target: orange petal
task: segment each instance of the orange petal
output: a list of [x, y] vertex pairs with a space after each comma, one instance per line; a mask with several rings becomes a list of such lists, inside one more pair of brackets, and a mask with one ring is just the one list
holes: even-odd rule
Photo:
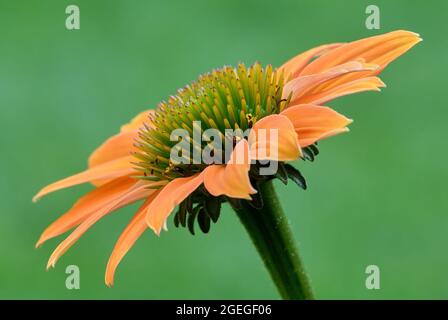
[[321, 73], [305, 76], [300, 76], [290, 81], [285, 85], [282, 96], [285, 99], [289, 97], [290, 93], [292, 93], [290, 104], [298, 104], [302, 98], [307, 96], [314, 89], [320, 85], [347, 74], [376, 69], [377, 65], [366, 64], [360, 61], [351, 61], [344, 64], [340, 65]]
[[294, 57], [285, 63], [280, 67], [278, 69], [279, 72], [284, 72], [285, 79], [297, 77], [306, 65], [314, 58], [324, 54], [342, 45], [342, 43], [335, 43], [333, 44], [328, 44], [313, 48], [309, 50]]
[[117, 267], [123, 258], [141, 235], [148, 227], [145, 219], [149, 205], [154, 200], [157, 195], [159, 191], [156, 191], [148, 197], [148, 198], [145, 202], [139, 209], [125, 229], [120, 236], [116, 244], [108, 261], [105, 277], [105, 281], [107, 286], [113, 286], [115, 272]]
[[316, 142], [317, 141], [336, 134], [348, 131], [347, 125], [353, 121], [347, 118], [328, 107], [312, 105], [299, 105], [286, 108], [281, 114], [287, 117], [293, 125], [297, 133], [300, 146], [305, 147]]
[[154, 114], [154, 110], [148, 110], [141, 113], [131, 120], [131, 122], [122, 126], [119, 134], [113, 136], [107, 140], [98, 148], [93, 152], [89, 158], [89, 167], [95, 166], [121, 157], [127, 156], [134, 150], [133, 143], [138, 134], [138, 130], [142, 127], [145, 122], [148, 126], [152, 125], [150, 118], [150, 116]]
[[249, 135], [250, 155], [252, 159], [262, 160], [285, 161], [295, 160], [300, 157], [301, 152], [294, 127], [290, 120], [283, 115], [269, 115], [256, 122]]
[[138, 131], [143, 125], [144, 124], [151, 127], [152, 126], [152, 122], [151, 118], [154, 114], [155, 110], [147, 110], [142, 112], [133, 118], [129, 123], [122, 126], [120, 131], [121, 133], [131, 131]]
[[90, 215], [110, 203], [124, 194], [136, 181], [128, 177], [123, 177], [114, 180], [90, 192], [78, 200], [71, 209], [51, 224], [42, 234], [35, 247], [37, 247], [46, 241], [63, 233], [78, 225]]
[[169, 182], [160, 192], [149, 206], [147, 211], [146, 220], [147, 225], [159, 236], [160, 232], [166, 220], [171, 213], [173, 209], [183, 201], [203, 183], [203, 172], [202, 172], [189, 177], [177, 178]]
[[47, 269], [55, 266], [56, 262], [86, 231], [104, 216], [118, 208], [148, 196], [155, 191], [147, 188], [149, 184], [139, 181], [135, 184], [119, 197], [89, 216], [63, 241], [59, 244], [50, 257], [47, 265]]
[[[154, 110], [147, 110], [138, 115], [127, 124], [122, 126], [119, 134], [113, 136], [107, 140], [90, 155], [88, 162], [89, 168], [123, 157], [128, 156], [134, 151], [136, 150], [134, 143], [138, 135], [139, 129], [143, 126], [144, 122], [148, 126], [152, 126], [151, 116], [154, 114]], [[91, 182], [96, 186], [100, 186], [103, 184], [108, 182], [108, 180], [96, 180]]]
[[33, 199], [34, 202], [43, 196], [49, 193], [65, 188], [84, 183], [96, 180], [105, 179], [112, 179], [132, 174], [135, 171], [132, 166], [131, 162], [135, 161], [135, 158], [131, 156], [127, 156], [94, 167], [82, 172], [56, 182], [51, 184], [39, 191], [37, 195]]
[[404, 53], [421, 40], [418, 34], [407, 31], [399, 30], [392, 32], [367, 38], [345, 44], [316, 59], [304, 68], [301, 75], [309, 75], [323, 72], [335, 66], [354, 60], [362, 59], [367, 63], [376, 64], [381, 67], [371, 75], [377, 74], [389, 63]]
[[257, 192], [251, 185], [248, 173], [250, 169], [251, 161], [249, 151], [249, 146], [247, 140], [243, 139], [237, 143], [227, 164], [225, 165], [214, 165], [207, 167], [204, 171], [204, 185], [205, 187], [211, 195], [216, 196], [225, 195], [233, 198], [237, 198], [251, 200], [250, 194], [253, 194]]
[[355, 93], [366, 91], [380, 91], [380, 87], [385, 87], [385, 84], [377, 77], [367, 77], [348, 82], [326, 90], [325, 88], [315, 94], [308, 94], [300, 99], [300, 103], [320, 105], [339, 97]]
[[96, 166], [121, 157], [129, 156], [133, 150], [135, 152], [134, 141], [138, 134], [138, 131], [128, 131], [112, 136], [93, 152], [89, 158], [88, 163], [89, 168]]

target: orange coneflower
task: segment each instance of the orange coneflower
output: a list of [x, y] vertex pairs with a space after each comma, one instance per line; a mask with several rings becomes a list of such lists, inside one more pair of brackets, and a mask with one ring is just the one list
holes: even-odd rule
[[[112, 285], [117, 265], [139, 237], [148, 227], [159, 235], [172, 211], [179, 205], [174, 221], [176, 225], [187, 226], [194, 233], [193, 225], [196, 218], [202, 231], [207, 232], [211, 221], [216, 222], [222, 202], [228, 202], [237, 210], [249, 205], [257, 209], [263, 208], [263, 184], [276, 177], [285, 182], [290, 178], [305, 188], [305, 181], [296, 169], [284, 162], [299, 159], [312, 159], [317, 153], [316, 141], [347, 131], [352, 120], [323, 105], [331, 100], [344, 95], [371, 90], [378, 91], [385, 85], [377, 76], [387, 65], [420, 41], [419, 35], [408, 31], [397, 31], [348, 43], [339, 43], [319, 46], [296, 56], [277, 69], [269, 65], [264, 67], [257, 63], [248, 68], [241, 64], [237, 68], [225, 67], [204, 75], [153, 110], [142, 112], [128, 124], [121, 127], [120, 132], [107, 140], [90, 156], [87, 170], [49, 185], [43, 189], [34, 197], [34, 201], [51, 192], [90, 181], [96, 188], [77, 201], [72, 208], [47, 228], [37, 242], [37, 247], [48, 240], [74, 228], [73, 232], [58, 246], [51, 256], [47, 267], [54, 266], [56, 262], [94, 223], [115, 210], [140, 200], [144, 202], [119, 238], [108, 262], [105, 280], [107, 285]], [[197, 130], [193, 121], [201, 121], [200, 134], [209, 129], [218, 129], [226, 141], [225, 129], [249, 130], [249, 135], [238, 139], [232, 138], [233, 151], [228, 161], [223, 164], [192, 163], [187, 165], [173, 163], [169, 157], [177, 142], [169, 138], [172, 131], [181, 127], [191, 133]], [[256, 132], [275, 129], [278, 134], [275, 158], [265, 151], [270, 140]], [[263, 176], [258, 173], [265, 160], [275, 161], [280, 166], [275, 174]], [[277, 284], [284, 297], [288, 297], [288, 285]], [[280, 282], [283, 274], [270, 270], [273, 277]], [[193, 148], [203, 150], [207, 143], [193, 143]], [[245, 157], [243, 162], [233, 161], [242, 153]], [[253, 237], [261, 252], [262, 240]]]

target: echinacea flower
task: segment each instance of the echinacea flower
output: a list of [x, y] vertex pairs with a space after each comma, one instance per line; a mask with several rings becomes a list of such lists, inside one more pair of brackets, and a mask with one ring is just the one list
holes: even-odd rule
[[[336, 43], [317, 47], [296, 56], [275, 70], [271, 65], [263, 67], [257, 62], [249, 68], [241, 64], [236, 68], [226, 66], [201, 76], [198, 81], [187, 86], [153, 110], [144, 111], [127, 124], [121, 127], [120, 132], [107, 140], [89, 157], [87, 170], [51, 184], [44, 188], [34, 197], [34, 201], [49, 193], [83, 183], [91, 182], [96, 188], [76, 202], [72, 208], [49, 226], [37, 241], [37, 246], [72, 229], [72, 233], [59, 244], [49, 259], [47, 268], [51, 267], [91, 226], [104, 217], [122, 207], [140, 200], [144, 201], [119, 238], [108, 262], [105, 279], [107, 285], [112, 285], [116, 268], [124, 256], [146, 229], [150, 228], [159, 236], [173, 210], [178, 207], [174, 220], [176, 226], [187, 226], [193, 234], [195, 220], [203, 232], [209, 232], [211, 222], [217, 222], [222, 203], [229, 202], [251, 235], [283, 297], [288, 298], [312, 298], [311, 292], [299, 261], [285, 219], [278, 219], [281, 212], [270, 181], [276, 177], [286, 183], [290, 179], [306, 189], [305, 180], [299, 171], [285, 162], [301, 159], [313, 159], [318, 153], [316, 142], [347, 131], [352, 120], [324, 105], [337, 97], [364, 91], [378, 91], [385, 85], [377, 76], [392, 61], [421, 41], [419, 35], [408, 31], [396, 31], [347, 43]], [[231, 144], [230, 157], [215, 153], [215, 149], [210, 150], [210, 139], [195, 141], [179, 149], [178, 140], [173, 141], [172, 132], [181, 128], [193, 136], [196, 132], [203, 138], [207, 129], [214, 129], [222, 139], [217, 145]], [[207, 148], [212, 157], [222, 162], [191, 161], [195, 154], [202, 154]], [[172, 151], [177, 148], [183, 153], [189, 162], [175, 163], [172, 159]], [[270, 163], [275, 163], [278, 169], [274, 173], [262, 175], [260, 171]], [[247, 135], [239, 137], [227, 136], [226, 129], [246, 131]], [[275, 132], [275, 141], [261, 132]]]

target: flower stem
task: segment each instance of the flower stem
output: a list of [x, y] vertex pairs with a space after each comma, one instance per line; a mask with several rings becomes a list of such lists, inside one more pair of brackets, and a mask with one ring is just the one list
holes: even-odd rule
[[241, 201], [241, 206], [234, 206], [234, 208], [250, 236], [267, 268], [279, 292], [283, 299], [304, 300], [314, 299], [309, 280], [305, 272], [287, 219], [282, 209], [271, 180], [260, 185], [259, 191], [263, 201], [263, 207], [257, 210], [246, 201]]

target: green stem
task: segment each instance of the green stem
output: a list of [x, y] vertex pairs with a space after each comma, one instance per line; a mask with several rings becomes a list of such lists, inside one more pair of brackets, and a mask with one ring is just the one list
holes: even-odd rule
[[292, 299], [297, 300], [314, 299], [310, 283], [300, 259], [296, 245], [286, 217], [282, 209], [274, 188], [272, 181], [261, 184], [259, 191], [264, 203], [262, 209], [256, 209], [249, 205], [247, 201], [241, 201], [241, 206], [234, 208], [250, 236], [267, 268], [283, 299]]

